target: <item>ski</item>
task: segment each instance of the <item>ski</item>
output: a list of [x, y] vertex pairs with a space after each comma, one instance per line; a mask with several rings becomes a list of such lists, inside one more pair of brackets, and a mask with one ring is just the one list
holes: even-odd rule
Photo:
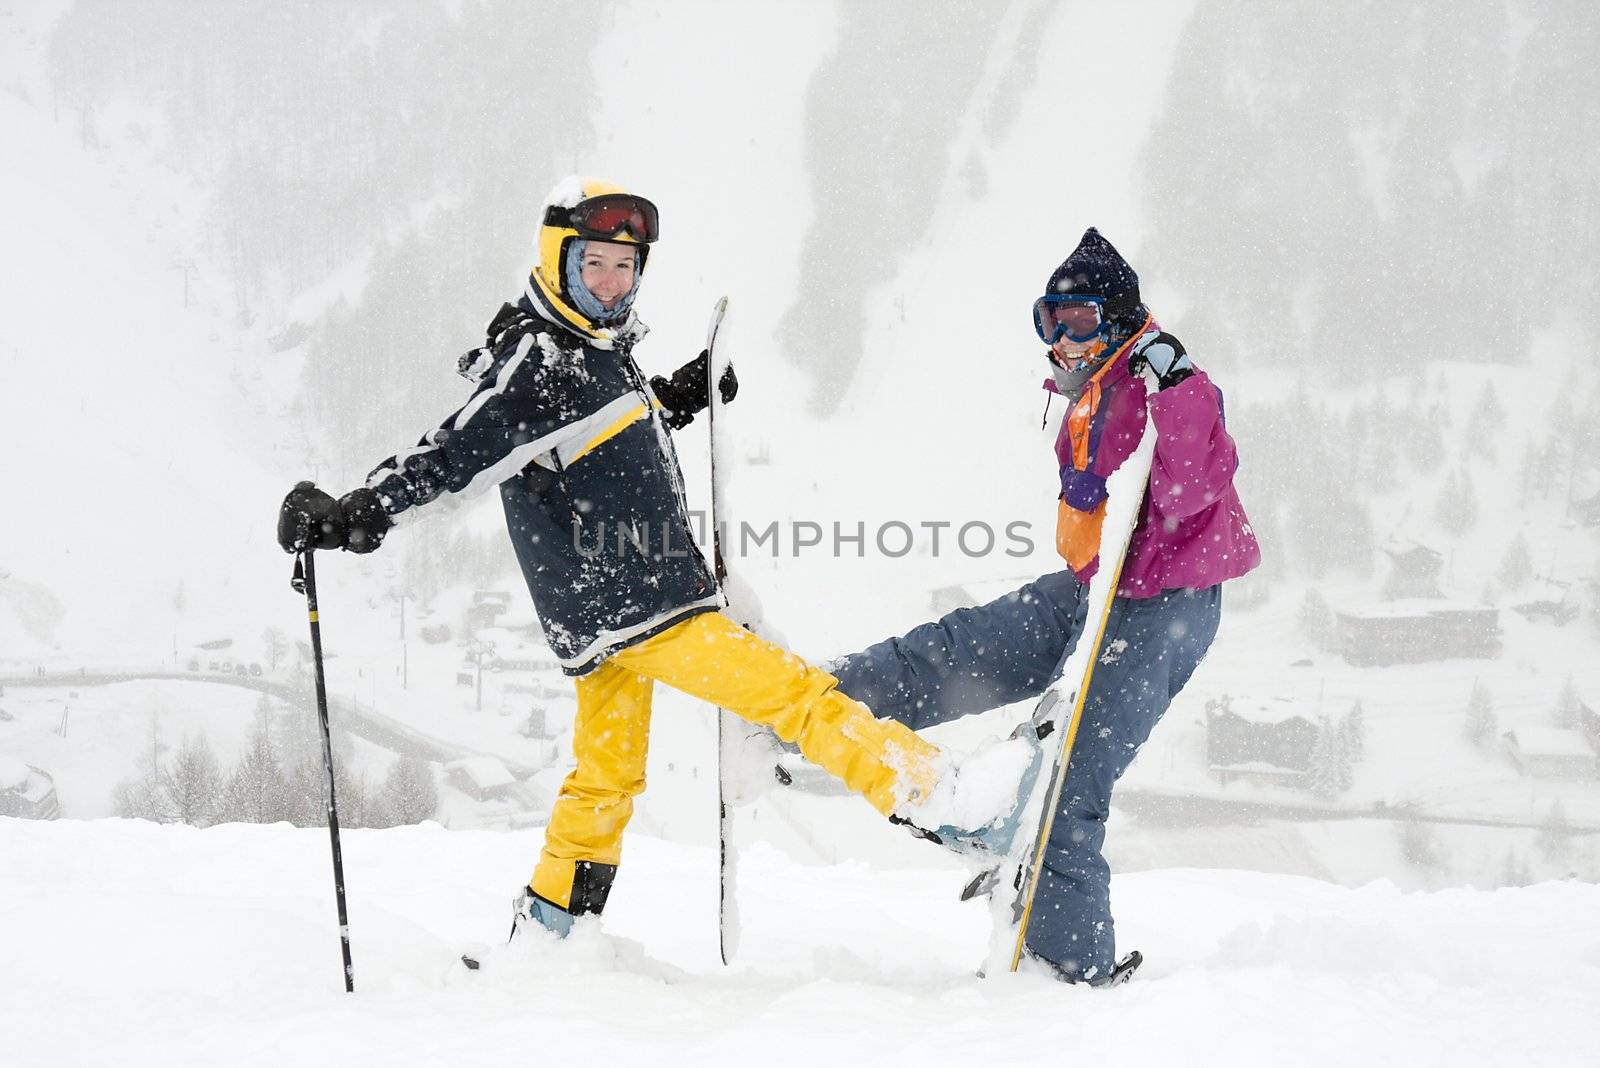
[[980, 872], [969, 880], [960, 893], [959, 898], [963, 902], [992, 893], [998, 883], [1001, 873], [1001, 867], [989, 867]]
[[1153, 420], [1147, 419], [1144, 435], [1134, 452], [1107, 481], [1107, 509], [1101, 532], [1099, 568], [1089, 586], [1085, 630], [1059, 678], [1041, 699], [1031, 720], [1041, 742], [1054, 747], [1050, 775], [1039, 777], [1022, 809], [1023, 815], [1011, 856], [999, 866], [974, 878], [962, 891], [963, 901], [989, 892], [993, 931], [984, 975], [1016, 971], [1024, 953], [1025, 939], [1040, 879], [1043, 860], [1070, 760], [1073, 744], [1097, 663], [1127, 550], [1148, 485], [1156, 435]]
[[[480, 970], [482, 962], [492, 947], [483, 946], [478, 948], [471, 949], [461, 954], [460, 959], [461, 963], [469, 970], [475, 971]], [[517, 922], [514, 918], [506, 940], [508, 944], [517, 934]], [[518, 899], [513, 899], [520, 902], [520, 894]], [[520, 903], [516, 906], [520, 909]]]
[[[732, 785], [729, 780], [736, 758], [734, 750], [742, 722], [721, 708], [717, 712], [717, 745], [719, 848], [719, 952], [724, 965], [730, 963], [736, 953], [739, 928], [737, 910], [737, 857], [732, 855]], [[717, 341], [729, 300], [724, 295], [716, 302], [707, 331], [707, 413], [711, 490], [711, 504], [708, 518], [715, 576], [720, 589], [725, 585], [728, 573], [722, 550], [720, 524], [725, 518], [726, 499], [724, 483], [729, 470], [726, 433], [717, 434], [723, 407], [718, 382], [728, 363], [726, 355], [718, 350]]]

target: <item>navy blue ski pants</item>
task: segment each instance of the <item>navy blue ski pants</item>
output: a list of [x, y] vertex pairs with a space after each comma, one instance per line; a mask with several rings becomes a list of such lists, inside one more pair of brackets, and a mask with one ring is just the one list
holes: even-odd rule
[[[1073, 978], [1091, 979], [1107, 973], [1115, 962], [1114, 927], [1109, 904], [1110, 873], [1102, 851], [1112, 788], [1210, 647], [1220, 620], [1220, 585], [1198, 590], [1171, 590], [1149, 599], [1116, 598], [1080, 725], [1045, 858], [1038, 895], [1026, 939], [1027, 948]], [[1087, 588], [1067, 570], [1042, 577], [984, 606], [956, 610], [939, 619], [831, 663], [842, 692], [868, 705], [877, 716], [894, 719], [917, 730], [1041, 695], [1062, 669], [1085, 626]]]

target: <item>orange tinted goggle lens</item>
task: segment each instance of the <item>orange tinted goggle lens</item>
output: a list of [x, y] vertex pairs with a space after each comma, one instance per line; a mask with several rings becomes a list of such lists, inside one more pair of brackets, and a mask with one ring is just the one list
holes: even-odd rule
[[1082, 335], [1094, 331], [1100, 323], [1099, 309], [1095, 306], [1075, 305], [1058, 305], [1053, 308], [1053, 318], [1056, 324], [1066, 326], [1068, 335]]
[[1041, 339], [1049, 345], [1064, 337], [1075, 342], [1087, 341], [1101, 334], [1105, 320], [1101, 301], [1094, 299], [1047, 296], [1037, 301], [1034, 308], [1036, 329]]

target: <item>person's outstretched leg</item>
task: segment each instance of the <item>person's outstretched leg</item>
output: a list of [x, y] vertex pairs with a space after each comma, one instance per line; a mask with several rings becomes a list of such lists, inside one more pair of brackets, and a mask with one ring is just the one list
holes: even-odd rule
[[577, 765], [564, 781], [550, 817], [544, 846], [529, 886], [535, 896], [573, 915], [602, 911], [620, 858], [622, 833], [633, 811], [633, 799], [644, 790], [652, 691], [651, 679], [610, 659], [575, 681], [579, 700], [572, 745]]
[[870, 707], [876, 716], [893, 719], [915, 730], [1042, 695], [1082, 626], [1084, 588], [1068, 570], [1043, 576], [987, 604], [973, 608], [963, 608], [827, 664], [841, 691]]
[[1076, 737], [1047, 849], [1026, 941], [1029, 951], [1053, 965], [1065, 978], [1091, 981], [1109, 974], [1115, 960], [1114, 928], [1109, 901], [1110, 873], [1102, 851], [1112, 790], [1175, 696], [1187, 682], [1214, 638], [1220, 616], [1220, 586], [1202, 590], [1174, 590], [1143, 600], [1116, 600]]
[[781, 739], [797, 744], [805, 757], [841, 780], [886, 816], [927, 795], [940, 777], [942, 751], [897, 722], [876, 719], [868, 708], [837, 690], [835, 677], [748, 631], [720, 613], [701, 613], [647, 640], [613, 654], [611, 663], [699, 698], [750, 721], [770, 726]]

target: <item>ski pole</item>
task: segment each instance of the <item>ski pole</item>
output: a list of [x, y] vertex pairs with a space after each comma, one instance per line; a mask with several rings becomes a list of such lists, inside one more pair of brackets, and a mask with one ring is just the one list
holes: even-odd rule
[[292, 588], [306, 597], [314, 668], [315, 688], [324, 760], [327, 819], [330, 837], [345, 986], [346, 992], [353, 992], [353, 971], [334, 781], [333, 762], [314, 567], [314, 550], [306, 549], [297, 557], [291, 583]]

